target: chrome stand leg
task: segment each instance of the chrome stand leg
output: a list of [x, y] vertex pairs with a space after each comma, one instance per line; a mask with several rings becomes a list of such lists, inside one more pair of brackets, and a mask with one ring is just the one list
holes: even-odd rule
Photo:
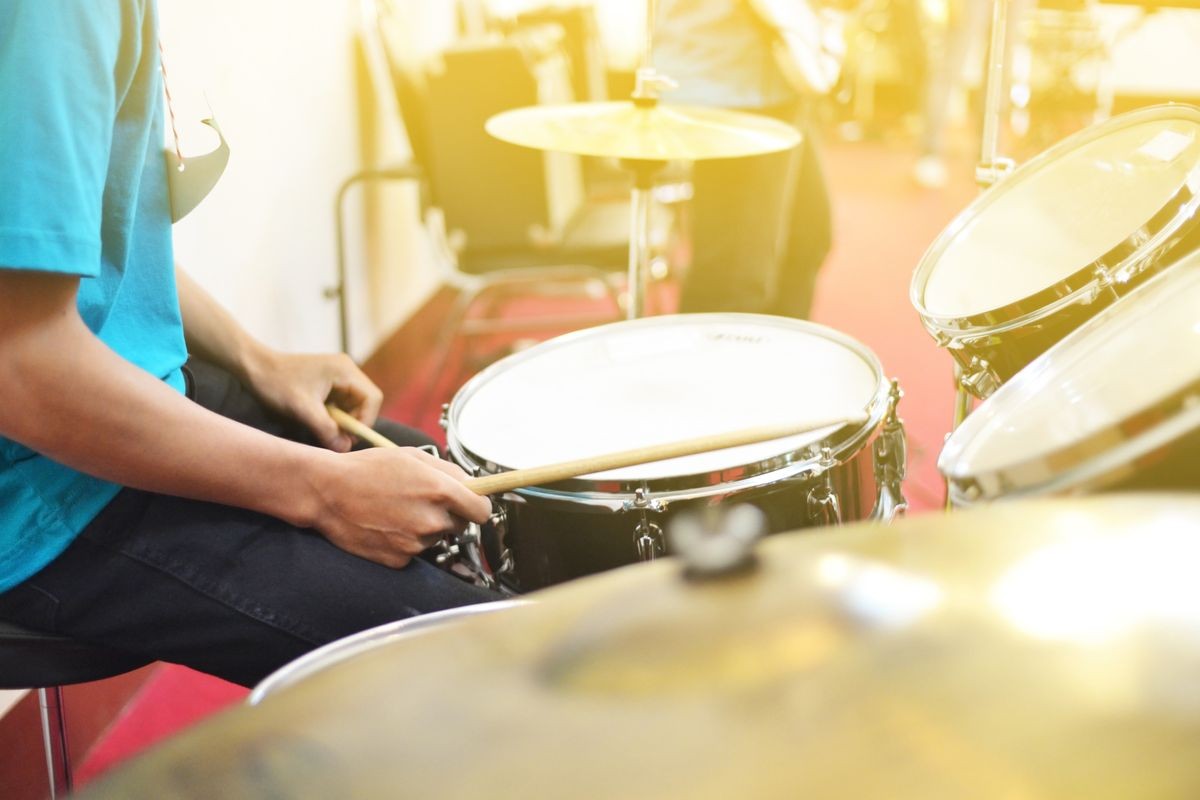
[[41, 688], [37, 689], [43, 741], [50, 795], [50, 800], [57, 800], [60, 790], [64, 795], [73, 791], [73, 777], [70, 762], [63, 701], [62, 687], [54, 687], [50, 689]]
[[[957, 429], [970, 413], [973, 399], [969, 392], [964, 387], [962, 381], [962, 369], [955, 363], [954, 381], [956, 389], [952, 431]], [[952, 506], [948, 483], [944, 479], [945, 495], [944, 510], [951, 510]]]

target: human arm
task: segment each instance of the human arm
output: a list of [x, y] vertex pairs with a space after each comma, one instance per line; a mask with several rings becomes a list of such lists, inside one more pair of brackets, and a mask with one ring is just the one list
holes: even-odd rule
[[785, 77], [795, 90], [802, 93], [826, 94], [834, 88], [840, 75], [845, 49], [840, 23], [833, 24], [836, 17], [829, 15], [818, 15], [806, 0], [745, 0], [751, 10], [777, 36], [776, 60]]
[[113, 352], [85, 326], [76, 309], [77, 277], [0, 269], [0, 434], [80, 471], [126, 486], [250, 509], [278, 517], [298, 526], [315, 528], [342, 549], [389, 566], [401, 567], [435, 536], [460, 527], [460, 517], [482, 522], [490, 512], [489, 501], [470, 492], [461, 482], [465, 475], [454, 466], [412, 449], [340, 454], [283, 440], [226, 419], [199, 406]]
[[228, 370], [271, 408], [304, 424], [326, 448], [342, 452], [349, 450], [353, 441], [341, 431], [325, 411], [325, 402], [333, 402], [369, 426], [376, 420], [382, 399], [381, 391], [348, 356], [340, 354], [288, 354], [268, 347], [253, 337], [213, 298], [182, 269], [176, 267], [176, 280], [189, 352]]

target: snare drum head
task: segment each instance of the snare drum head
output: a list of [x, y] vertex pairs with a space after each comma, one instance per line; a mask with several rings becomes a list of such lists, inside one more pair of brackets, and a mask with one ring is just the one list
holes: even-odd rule
[[[463, 387], [450, 408], [448, 433], [452, 449], [463, 447], [476, 461], [511, 469], [536, 466], [751, 427], [859, 414], [871, 409], [883, 386], [881, 368], [872, 354], [854, 341], [823, 326], [783, 318], [740, 314], [699, 314], [651, 318], [602, 326], [546, 342], [495, 364]], [[790, 438], [600, 473], [588, 479], [633, 481], [714, 472], [772, 459], [819, 441], [833, 430], [828, 429]]]
[[[1125, 297], [1058, 343], [983, 402], [950, 437], [939, 460], [939, 469], [952, 481], [974, 486], [982, 498], [1036, 491], [1067, 489], [1083, 478], [1099, 477], [1108, 455], [1137, 446], [1136, 436], [1153, 436], [1156, 426], [1168, 431], [1198, 409], [1186, 399], [1200, 389], [1200, 253], [1195, 253]], [[1122, 451], [1121, 458], [1134, 458], [1142, 453]]]
[[1195, 191], [1200, 187], [1200, 109], [1172, 105], [1134, 111], [1076, 134], [1026, 164], [973, 202], [943, 233], [921, 260], [913, 279], [911, 300], [927, 320], [963, 319], [1003, 309], [1060, 284], [1083, 270], [1090, 278], [1097, 261], [1112, 270], [1122, 263], [1139, 264], [1184, 226], [1192, 223]]

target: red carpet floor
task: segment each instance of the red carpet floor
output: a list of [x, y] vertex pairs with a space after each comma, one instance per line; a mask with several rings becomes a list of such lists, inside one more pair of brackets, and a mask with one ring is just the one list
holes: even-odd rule
[[[935, 465], [944, 435], [950, 428], [953, 400], [950, 359], [928, 338], [908, 300], [909, 279], [920, 255], [941, 229], [975, 194], [967, 158], [956, 163], [951, 186], [935, 192], [918, 189], [909, 178], [912, 157], [910, 149], [879, 144], [831, 144], [825, 149], [835, 208], [835, 248], [820, 277], [814, 318], [862, 341], [877, 353], [889, 374], [899, 378], [906, 395], [901, 407], [909, 438], [909, 477], [905, 488], [914, 514], [938, 507], [944, 492]], [[79, 776], [82, 783], [167, 736], [246, 696], [245, 690], [173, 665], [161, 668], [85, 760]], [[392, 417], [417, 421], [424, 427], [436, 426], [436, 414], [431, 408], [416, 416], [419, 391], [396, 393], [387, 410]], [[413, 371], [410, 385], [421, 385], [435, 365]]]

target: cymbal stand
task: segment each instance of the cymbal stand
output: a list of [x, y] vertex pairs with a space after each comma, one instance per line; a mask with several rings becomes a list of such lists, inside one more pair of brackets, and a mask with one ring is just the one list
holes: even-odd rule
[[[1010, 0], [994, 0], [989, 47], [980, 159], [975, 171], [976, 183], [985, 191], [1013, 171], [1016, 163], [1013, 159], [999, 154], [999, 142], [1000, 124], [1004, 103]], [[957, 429], [971, 412], [973, 399], [962, 383], [962, 368], [955, 364], [955, 382], [956, 392], [952, 430]], [[949, 491], [946, 492], [946, 509], [950, 508]]]
[[[1014, 160], [999, 154], [1000, 123], [1004, 104], [1004, 93], [1006, 82], [1006, 57], [1008, 37], [1010, 0], [994, 0], [986, 79], [986, 87], [980, 160], [975, 171], [976, 182], [984, 191], [1012, 172], [1015, 166]], [[957, 389], [953, 425], [955, 430], [971, 411], [972, 397], [961, 384], [961, 369], [955, 367], [955, 382]]]
[[628, 274], [627, 319], [636, 319], [644, 316], [650, 269], [651, 235], [651, 210], [654, 176], [664, 168], [666, 162], [642, 160], [622, 160], [621, 165], [632, 173], [630, 243], [629, 251]]
[[1010, 0], [994, 0], [988, 63], [980, 161], [976, 169], [976, 181], [983, 190], [993, 185], [1011, 172], [1015, 165], [1015, 160], [999, 155], [999, 131], [1004, 102], [1009, 16]]
[[[630, 243], [628, 269], [627, 319], [636, 319], [644, 316], [650, 268], [652, 193], [655, 175], [664, 168], [666, 161], [636, 160], [621, 160], [622, 167], [632, 172]], [[652, 108], [658, 104], [661, 90], [675, 87], [676, 83], [653, 68], [653, 35], [656, 11], [656, 0], [647, 0], [647, 10], [643, 56], [637, 71], [632, 100], [637, 107]]]

